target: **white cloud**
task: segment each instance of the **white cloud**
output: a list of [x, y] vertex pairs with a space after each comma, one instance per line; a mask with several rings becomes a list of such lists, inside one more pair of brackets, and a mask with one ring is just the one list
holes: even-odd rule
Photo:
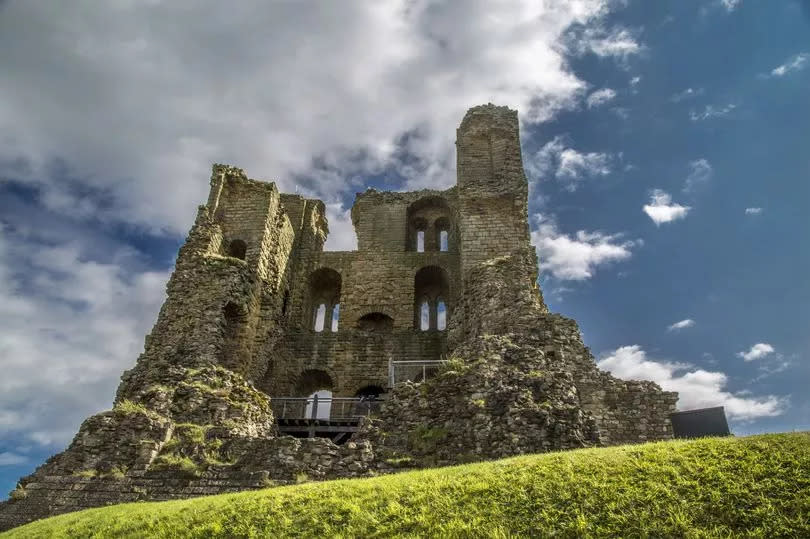
[[621, 347], [603, 356], [597, 364], [600, 369], [606, 370], [620, 378], [630, 380], [634, 379], [655, 381], [666, 391], [677, 391], [679, 395], [678, 409], [685, 410], [717, 406], [724, 406], [729, 419], [746, 420], [780, 415], [788, 404], [785, 398], [771, 395], [755, 397], [743, 392], [733, 393], [725, 389], [729, 378], [724, 373], [696, 369], [687, 364], [663, 362], [648, 359], [644, 350], [638, 345]]
[[23, 464], [29, 460], [25, 456], [21, 455], [11, 452], [0, 452], [0, 466], [7, 466]]
[[[237, 6], [214, 1], [196, 2], [191, 9], [172, 2], [112, 2], [86, 10], [27, 2], [4, 4], [0, 27], [0, 50], [4, 50], [4, 83], [0, 89], [0, 163], [17, 163], [0, 169], [1, 175], [41, 186], [50, 208], [182, 235], [188, 229], [197, 204], [205, 200], [211, 162], [235, 163], [252, 177], [274, 179], [285, 192], [301, 184], [334, 205], [351, 193], [350, 177], [372, 170], [411, 168], [406, 187], [448, 187], [454, 180], [454, 131], [468, 107], [490, 101], [519, 109], [523, 122], [542, 122], [561, 110], [578, 106], [587, 85], [573, 73], [565, 57], [574, 47], [624, 57], [640, 47], [626, 31], [604, 26], [613, 5], [609, 0], [549, 1], [514, 0], [498, 4], [396, 0], [373, 2], [334, 2], [325, 0], [305, 10], [293, 4], [244, 1]], [[334, 182], [317, 182], [306, 178], [317, 172], [312, 160], [326, 162], [336, 173]], [[101, 193], [103, 204], [76, 195], [77, 191]], [[582, 44], [568, 36], [571, 27], [582, 28]], [[63, 189], [65, 173], [83, 189]], [[398, 157], [403, 153], [411, 157], [407, 165]]]
[[671, 196], [665, 192], [659, 189], [655, 189], [651, 194], [650, 203], [643, 206], [643, 210], [653, 221], [657, 226], [661, 224], [685, 218], [691, 207], [685, 206], [672, 202]]
[[756, 343], [747, 351], [738, 352], [737, 356], [742, 358], [745, 362], [761, 359], [775, 352], [773, 346], [767, 343]]
[[689, 172], [685, 181], [684, 192], [692, 192], [708, 182], [711, 178], [713, 174], [713, 167], [707, 159], [703, 158], [689, 162]]
[[682, 91], [671, 96], [670, 100], [675, 103], [696, 97], [701, 95], [705, 92], [703, 88], [699, 88], [695, 89], [690, 87]]
[[612, 88], [603, 88], [593, 92], [587, 97], [586, 102], [588, 108], [598, 107], [614, 99], [617, 94]]
[[696, 324], [693, 319], [685, 319], [680, 321], [679, 321], [668, 326], [667, 331], [671, 332], [692, 327]]
[[567, 147], [562, 137], [558, 136], [546, 144], [532, 156], [525, 160], [525, 165], [529, 176], [532, 181], [537, 181], [548, 176], [553, 177], [563, 182], [568, 190], [572, 191], [576, 189], [578, 181], [584, 178], [609, 175], [612, 170], [613, 158], [612, 154], [601, 152], [590, 152], [582, 153], [572, 148]]
[[631, 86], [635, 86], [638, 85], [642, 78], [641, 76], [635, 76], [630, 80], [630, 84]]
[[641, 53], [643, 48], [631, 31], [625, 28], [614, 28], [609, 30], [598, 26], [592, 26], [579, 31], [575, 31], [570, 34], [569, 41], [572, 50], [580, 54], [591, 52], [601, 57], [613, 57], [626, 62], [630, 56]]
[[763, 212], [763, 208], [759, 207], [747, 207], [749, 208], [745, 208], [745, 214], [748, 215], [758, 215], [762, 213]]
[[48, 446], [65, 444], [87, 415], [110, 407], [116, 386], [122, 371], [132, 366], [143, 347], [143, 337], [148, 331], [163, 299], [168, 272], [144, 270], [138, 253], [123, 247], [101, 254], [108, 247], [90, 234], [65, 241], [0, 226], [0, 320], [4, 321], [0, 336], [0, 364], [15, 375], [0, 378], [0, 438], [18, 444], [31, 442]]
[[708, 119], [724, 117], [731, 113], [737, 106], [736, 104], [728, 104], [725, 106], [719, 108], [712, 105], [707, 105], [702, 112], [691, 111], [689, 116], [692, 121], [703, 121]]
[[794, 55], [785, 62], [775, 68], [770, 72], [770, 76], [775, 77], [782, 77], [792, 72], [801, 70], [805, 68], [808, 60], [810, 57], [810, 53], [805, 52]]
[[325, 250], [340, 251], [355, 250], [357, 246], [356, 236], [350, 214], [350, 209], [344, 209], [343, 205], [339, 203], [327, 204], [327, 213], [329, 232], [325, 246]]
[[741, 0], [720, 0], [720, 2], [725, 9], [730, 12], [734, 10], [741, 4]]
[[558, 280], [585, 280], [591, 278], [599, 266], [629, 259], [632, 254], [631, 249], [642, 244], [640, 240], [625, 240], [618, 234], [606, 234], [599, 232], [578, 231], [572, 236], [559, 232], [554, 221], [538, 214], [534, 216], [538, 226], [531, 234], [531, 239], [536, 248], [540, 263], [540, 271], [549, 273]]

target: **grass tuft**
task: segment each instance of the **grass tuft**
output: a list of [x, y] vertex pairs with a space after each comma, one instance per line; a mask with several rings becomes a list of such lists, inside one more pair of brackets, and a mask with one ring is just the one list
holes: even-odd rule
[[163, 419], [158, 413], [145, 407], [143, 404], [137, 403], [130, 400], [123, 400], [114, 405], [113, 412], [124, 415], [133, 415], [137, 414], [144, 415], [152, 419], [158, 420]]

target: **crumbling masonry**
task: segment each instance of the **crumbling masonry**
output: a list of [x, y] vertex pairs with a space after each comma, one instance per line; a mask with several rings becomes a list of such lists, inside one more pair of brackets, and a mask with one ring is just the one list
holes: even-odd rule
[[[649, 382], [619, 380], [597, 369], [574, 321], [548, 312], [537, 284], [537, 262], [528, 227], [528, 184], [523, 170], [516, 111], [487, 104], [469, 110], [457, 131], [457, 185], [445, 191], [379, 192], [371, 189], [357, 196], [352, 212], [359, 250], [348, 252], [323, 252], [328, 229], [323, 202], [277, 191], [275, 184], [248, 179], [240, 169], [215, 164], [208, 201], [199, 211], [167, 287], [167, 298], [137, 364], [123, 375], [112, 410], [86, 419], [70, 446], [24, 479], [0, 509], [0, 530], [58, 513], [125, 501], [169, 499], [257, 488], [299, 480], [373, 475], [401, 468], [454, 463], [532, 452], [671, 438], [670, 416], [678, 397]], [[322, 402], [316, 413], [311, 400], [298, 401], [318, 392]]]

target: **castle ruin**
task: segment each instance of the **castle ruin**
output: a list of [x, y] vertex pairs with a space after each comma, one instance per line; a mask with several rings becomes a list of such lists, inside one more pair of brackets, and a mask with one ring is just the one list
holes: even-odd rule
[[668, 439], [677, 395], [648, 382], [619, 380], [597, 369], [574, 321], [548, 311], [537, 283], [538, 267], [528, 225], [528, 185], [523, 169], [516, 111], [490, 104], [469, 109], [457, 131], [457, 185], [443, 191], [381, 192], [370, 189], [357, 195], [351, 214], [359, 246], [355, 252], [327, 252], [322, 249], [329, 230], [322, 201], [279, 192], [275, 184], [250, 179], [237, 167], [214, 165], [210, 193], [178, 255], [165, 302], [135, 366], [124, 373], [111, 410], [86, 419], [70, 446], [25, 478], [0, 507], [0, 530], [50, 515], [107, 504], [139, 500], [161, 500], [250, 489], [300, 480], [366, 476], [400, 469], [464, 462], [531, 452]]

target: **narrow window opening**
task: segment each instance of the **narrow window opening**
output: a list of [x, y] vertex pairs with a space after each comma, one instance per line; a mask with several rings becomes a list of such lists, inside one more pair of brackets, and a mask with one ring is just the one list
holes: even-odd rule
[[312, 409], [315, 402], [315, 397], [318, 397], [317, 409], [315, 411], [315, 419], [324, 420], [329, 420], [331, 415], [332, 395], [332, 391], [324, 389], [315, 392], [309, 395], [305, 412], [305, 418], [312, 418], [313, 414], [313, 410]]
[[438, 266], [427, 266], [420, 269], [414, 277], [414, 329], [423, 331], [430, 330], [445, 329], [447, 325], [447, 318], [449, 310], [448, 304], [446, 299], [449, 294], [448, 277], [446, 271]]
[[238, 331], [240, 325], [244, 318], [240, 308], [235, 304], [229, 301], [224, 307], [223, 312], [225, 323], [226, 338], [234, 338]]
[[441, 230], [439, 233], [439, 239], [440, 251], [444, 252], [448, 252], [448, 230]]
[[420, 229], [417, 233], [417, 240], [416, 251], [421, 253], [425, 251], [425, 231]]
[[437, 329], [441, 331], [445, 330], [447, 325], [447, 311], [445, 303], [443, 299], [439, 299], [437, 306]]
[[326, 305], [322, 302], [317, 308], [315, 312], [315, 316], [314, 329], [317, 332], [322, 332], [324, 328], [326, 312]]
[[380, 386], [376, 385], [367, 385], [358, 390], [354, 396], [362, 399], [372, 400], [376, 400], [380, 398], [386, 391]]
[[430, 308], [429, 303], [426, 299], [421, 303], [420, 310], [420, 331], [426, 331], [430, 329]]
[[311, 317], [307, 324], [318, 332], [336, 332], [338, 327], [341, 283], [340, 274], [331, 268], [321, 268], [310, 275], [310, 287], [307, 302], [309, 306], [305, 308], [304, 313], [309, 312]]
[[331, 327], [331, 332], [338, 332], [339, 319], [340, 309], [340, 304], [335, 304], [332, 310]]
[[240, 259], [245, 261], [247, 247], [245, 242], [237, 239], [230, 242], [229, 241], [227, 254], [231, 257]]
[[360, 318], [357, 323], [357, 328], [364, 331], [373, 332], [389, 332], [393, 330], [394, 322], [393, 318], [383, 313], [373, 312], [365, 315]]
[[[288, 416], [297, 419], [308, 419], [313, 418], [326, 420], [330, 419], [334, 384], [329, 374], [322, 370], [307, 369], [301, 373], [293, 391], [296, 396], [307, 396], [300, 407], [292, 407], [289, 411], [293, 414]], [[317, 408], [313, 410], [316, 395], [317, 397]]]
[[282, 315], [286, 314], [289, 300], [289, 290], [286, 290], [283, 297], [282, 307], [281, 311]]

